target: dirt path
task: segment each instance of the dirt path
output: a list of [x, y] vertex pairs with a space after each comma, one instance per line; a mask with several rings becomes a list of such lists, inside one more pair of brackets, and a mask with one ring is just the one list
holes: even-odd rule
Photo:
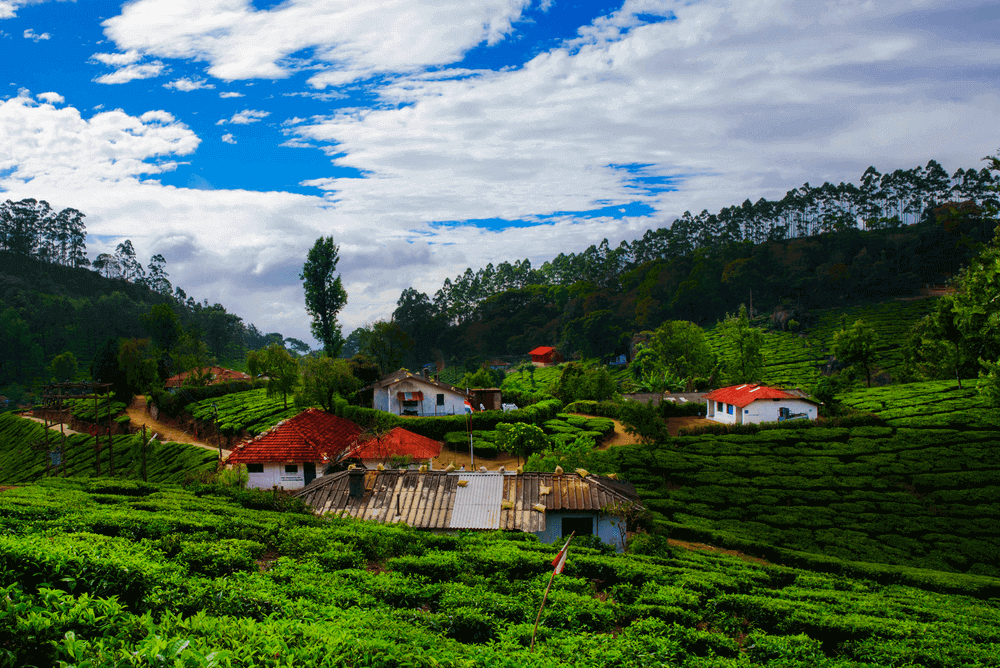
[[[45, 419], [22, 414], [21, 417], [43, 424], [45, 423]], [[61, 432], [61, 423], [50, 423], [49, 429], [57, 432]], [[65, 426], [65, 434], [70, 435], [80, 434], [82, 432], [74, 431]]]
[[[158, 434], [158, 440], [185, 443], [218, 452], [218, 446], [204, 443], [197, 440], [188, 432], [166, 422], [155, 420], [147, 411], [145, 396], [140, 395], [135, 397], [127, 409], [132, 428], [140, 428], [145, 425], [150, 432]], [[222, 449], [224, 459], [229, 456], [232, 450]]]
[[736, 556], [744, 561], [764, 565], [770, 565], [770, 563], [760, 558], [750, 556], [738, 551], [720, 548], [702, 543], [696, 543], [668, 538], [668, 545], [675, 546], [694, 551], [704, 551], [721, 554]]

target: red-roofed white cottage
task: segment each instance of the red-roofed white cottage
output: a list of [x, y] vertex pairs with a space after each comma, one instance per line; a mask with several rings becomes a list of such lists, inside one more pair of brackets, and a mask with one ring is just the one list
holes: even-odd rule
[[316, 409], [309, 409], [285, 421], [253, 439], [237, 445], [227, 460], [227, 464], [246, 464], [249, 474], [248, 487], [267, 488], [276, 486], [291, 490], [302, 488], [318, 476], [322, 476], [323, 469], [348, 447], [354, 443], [363, 430], [350, 421]]
[[812, 420], [818, 418], [818, 403], [779, 389], [757, 384], [744, 384], [717, 389], [705, 395], [707, 403], [707, 419], [727, 424], [745, 424], [781, 421], [796, 419]]

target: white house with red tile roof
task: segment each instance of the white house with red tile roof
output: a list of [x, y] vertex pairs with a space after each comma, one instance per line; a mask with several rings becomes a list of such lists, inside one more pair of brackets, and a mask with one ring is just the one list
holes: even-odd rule
[[360, 459], [365, 468], [374, 469], [380, 463], [385, 465], [394, 457], [410, 457], [414, 464], [425, 463], [431, 468], [433, 458], [439, 457], [442, 447], [441, 442], [412, 432], [401, 427], [397, 427], [377, 438], [371, 438], [360, 441], [350, 448], [339, 460]]
[[432, 416], [437, 415], [462, 415], [465, 411], [465, 402], [470, 401], [471, 396], [460, 388], [432, 379], [428, 372], [416, 375], [404, 369], [400, 369], [358, 392], [364, 403], [376, 409], [402, 415]]
[[315, 409], [309, 409], [273, 427], [271, 430], [236, 446], [227, 460], [227, 464], [246, 464], [249, 474], [248, 487], [269, 488], [276, 486], [289, 490], [302, 488], [315, 478], [323, 475], [323, 470], [344, 450], [354, 444], [363, 430], [349, 420]]
[[707, 419], [726, 424], [751, 424], [799, 419], [812, 420], [818, 418], [818, 404], [812, 400], [779, 389], [757, 384], [744, 384], [717, 389], [703, 396], [707, 403]]

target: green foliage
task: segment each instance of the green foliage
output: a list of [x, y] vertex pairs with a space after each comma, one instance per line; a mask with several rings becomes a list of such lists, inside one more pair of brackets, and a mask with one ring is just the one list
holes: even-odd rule
[[663, 371], [679, 378], [686, 379], [702, 376], [710, 376], [715, 366], [715, 355], [709, 345], [701, 327], [689, 321], [666, 321], [651, 334], [648, 347], [657, 355]]
[[361, 383], [352, 373], [347, 360], [323, 356], [321, 357], [306, 358], [302, 365], [302, 390], [296, 397], [296, 404], [303, 406], [319, 405], [327, 412], [334, 412], [334, 400], [336, 396], [347, 398], [361, 388]]
[[339, 246], [335, 245], [332, 237], [319, 237], [309, 252], [299, 277], [303, 282], [305, 295], [306, 309], [312, 319], [311, 330], [316, 339], [323, 343], [325, 353], [331, 357], [338, 357], [344, 342], [337, 316], [347, 303], [347, 294], [339, 274], [334, 275], [339, 261]]
[[845, 324], [834, 336], [833, 343], [833, 352], [838, 361], [848, 367], [858, 367], [865, 372], [868, 387], [871, 387], [871, 374], [872, 368], [877, 362], [878, 336], [874, 329], [868, 327], [863, 320], [859, 319], [848, 329]]
[[239, 435], [245, 430], [252, 435], [260, 434], [282, 421], [301, 413], [302, 407], [286, 408], [283, 400], [270, 397], [266, 388], [209, 397], [193, 403], [187, 404], [184, 410], [196, 419], [208, 424], [216, 420], [215, 406], [218, 410], [216, 426], [220, 434], [230, 436]]
[[723, 373], [730, 384], [757, 382], [762, 377], [765, 361], [763, 350], [764, 336], [760, 330], [751, 325], [745, 306], [741, 305], [738, 315], [727, 314], [725, 320], [715, 326], [723, 342], [720, 356]]
[[413, 346], [413, 341], [397, 323], [390, 321], [378, 321], [368, 326], [355, 330], [359, 338], [359, 353], [374, 363], [378, 367], [380, 377], [393, 372], [400, 368], [403, 359]]
[[607, 369], [601, 367], [594, 369], [588, 369], [577, 363], [571, 362], [563, 366], [556, 389], [556, 393], [564, 402], [571, 402], [581, 400], [593, 400], [600, 401], [609, 399], [616, 393], [616, 386]]
[[497, 430], [498, 435], [496, 441], [499, 450], [515, 454], [519, 459], [528, 457], [534, 453], [543, 451], [549, 444], [549, 440], [541, 428], [533, 424], [519, 423], [502, 423], [497, 425]]
[[281, 395], [284, 401], [284, 407], [287, 411], [287, 395], [292, 392], [299, 382], [301, 372], [299, 362], [281, 345], [275, 343], [260, 351], [252, 351], [247, 355], [248, 367], [252, 376], [264, 375], [268, 377], [267, 393], [269, 397]]
[[75, 356], [72, 352], [67, 351], [55, 357], [49, 366], [49, 372], [52, 378], [59, 382], [71, 381], [75, 378], [79, 366]]

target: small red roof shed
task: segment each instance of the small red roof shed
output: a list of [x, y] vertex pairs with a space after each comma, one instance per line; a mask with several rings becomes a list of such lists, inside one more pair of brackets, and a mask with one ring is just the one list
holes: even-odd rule
[[227, 460], [228, 464], [280, 462], [291, 463], [314, 462], [330, 462], [341, 452], [355, 442], [362, 432], [361, 428], [350, 421], [316, 409], [309, 409], [277, 425], [267, 432], [251, 440], [237, 445]]
[[431, 459], [440, 455], [441, 449], [441, 443], [432, 439], [417, 434], [400, 427], [396, 427], [379, 438], [372, 438], [362, 441], [352, 448], [343, 458], [348, 459], [381, 459], [393, 456], [409, 456], [416, 460]]
[[562, 361], [562, 357], [555, 348], [551, 347], [541, 346], [531, 351], [529, 354], [533, 363], [538, 364], [552, 364]]

